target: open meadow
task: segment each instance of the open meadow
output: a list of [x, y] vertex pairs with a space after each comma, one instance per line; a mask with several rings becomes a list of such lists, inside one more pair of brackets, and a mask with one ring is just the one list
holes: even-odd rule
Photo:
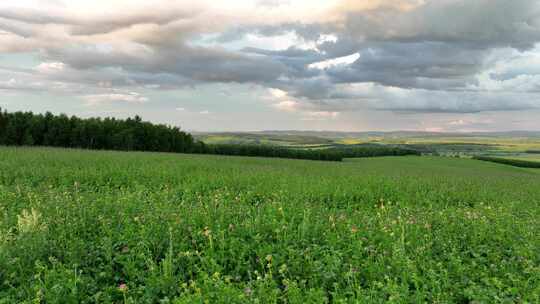
[[0, 148], [0, 303], [378, 303], [540, 303], [540, 169], [525, 169], [470, 159], [407, 156], [358, 159], [335, 162], [155, 153], [130, 153], [41, 148]]

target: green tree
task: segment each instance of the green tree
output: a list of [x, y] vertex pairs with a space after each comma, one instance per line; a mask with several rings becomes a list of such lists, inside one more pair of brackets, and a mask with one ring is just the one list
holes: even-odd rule
[[7, 113], [3, 112], [2, 108], [0, 106], [0, 145], [6, 144], [5, 143], [5, 134], [7, 122]]

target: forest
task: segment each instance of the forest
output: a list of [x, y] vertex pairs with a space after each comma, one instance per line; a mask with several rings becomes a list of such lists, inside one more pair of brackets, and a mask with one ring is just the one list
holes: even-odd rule
[[84, 119], [73, 116], [69, 117], [65, 115], [54, 115], [48, 111], [45, 115], [28, 112], [22, 112], [8, 113], [0, 109], [0, 145], [17, 146], [44, 146], [74, 148], [107, 150], [142, 151], [173, 152], [192, 152], [199, 149], [201, 144], [196, 142], [190, 134], [182, 131], [177, 127], [162, 125], [157, 125], [144, 121], [138, 116], [124, 120], [112, 118], [92, 118]]

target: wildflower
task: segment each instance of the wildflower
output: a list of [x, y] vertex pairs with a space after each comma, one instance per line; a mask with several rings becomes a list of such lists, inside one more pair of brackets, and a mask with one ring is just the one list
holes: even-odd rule
[[288, 265], [284, 264], [280, 266], [279, 271], [280, 274], [285, 274], [288, 270], [287, 266]]
[[127, 284], [123, 283], [121, 283], [118, 287], [119, 290], [123, 292], [125, 292], [129, 289], [128, 288]]
[[356, 226], [352, 226], [351, 228], [351, 232], [354, 234], [358, 232], [358, 228]]
[[249, 297], [250, 296], [251, 296], [253, 292], [251, 288], [247, 287], [244, 289], [244, 294]]
[[210, 231], [209, 227], [205, 227], [202, 233], [204, 236], [209, 237], [211, 234], [211, 229]]

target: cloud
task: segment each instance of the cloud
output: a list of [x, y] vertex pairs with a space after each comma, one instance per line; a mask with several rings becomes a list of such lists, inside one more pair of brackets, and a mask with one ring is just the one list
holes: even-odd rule
[[333, 82], [342, 83], [374, 82], [384, 85], [405, 88], [444, 89], [449, 89], [465, 86], [473, 80], [473, 76], [479, 71], [482, 66], [483, 51], [463, 49], [455, 45], [436, 42], [403, 43], [386, 42], [371, 44], [367, 50], [361, 53], [359, 59], [349, 65], [340, 65], [329, 68], [328, 75], [332, 78]]
[[295, 101], [289, 100], [283, 100], [285, 101], [281, 101], [273, 105], [273, 107], [279, 110], [289, 112], [293, 112], [297, 111], [299, 107], [299, 103]]
[[10, 87], [15, 87], [17, 85], [17, 81], [16, 80], [12, 78], [13, 79], [9, 79], [11, 80], [1, 82], [2, 86], [7, 88]]
[[[342, 25], [347, 33], [357, 38], [373, 41], [388, 41], [411, 42], [429, 41], [438, 42], [451, 42], [485, 48], [490, 47], [500, 47], [531, 48], [540, 37], [540, 23], [538, 19], [540, 12], [540, 4], [533, 0], [516, 0], [511, 2], [503, 0], [477, 0], [473, 1], [451, 0], [429, 0], [425, 1], [373, 1], [379, 5], [363, 10], [354, 10], [354, 5], [357, 1], [347, 1], [342, 9], [347, 13]], [[362, 4], [368, 1], [358, 1]]]
[[329, 59], [308, 65], [308, 68], [325, 69], [336, 67], [345, 66], [349, 65], [355, 62], [360, 58], [360, 54], [359, 53], [355, 53], [347, 56], [339, 57], [333, 59]]
[[336, 119], [342, 111], [374, 110], [407, 113], [470, 113], [535, 109], [540, 106], [537, 96], [540, 86], [540, 49], [536, 47], [540, 40], [540, 2], [533, 0], [368, 0], [309, 1], [305, 0], [255, 0], [220, 2], [204, 0], [195, 3], [186, 0], [156, 1], [128, 0], [91, 3], [87, 1], [22, 1], [0, 3], [0, 53], [33, 53], [42, 62], [29, 70], [0, 70], [0, 89], [15, 91], [50, 91], [56, 94], [72, 94], [95, 106], [112, 102], [135, 103], [149, 101], [136, 91], [181, 89], [212, 83], [257, 85], [269, 89], [275, 109], [308, 113], [308, 117]]
[[[47, 89], [44, 85], [43, 83], [37, 82], [36, 81], [30, 82], [21, 81], [15, 78], [11, 78], [7, 80], [0, 80], [0, 92], [1, 90], [8, 91], [24, 91], [35, 92], [42, 91]], [[52, 87], [49, 89], [54, 89], [57, 87]]]
[[304, 117], [300, 120], [307, 121], [318, 121], [333, 120], [338, 118], [340, 114], [339, 112], [318, 111], [314, 111], [316, 112], [308, 112], [304, 113]]
[[37, 72], [45, 74], [51, 74], [61, 72], [65, 70], [66, 66], [64, 63], [60, 62], [44, 62], [40, 64], [35, 68]]
[[115, 102], [121, 102], [137, 104], [138, 103], [144, 103], [150, 100], [149, 99], [136, 92], [128, 92], [124, 93], [118, 92], [104, 94], [86, 95], [80, 97], [85, 101], [87, 106], [95, 106], [108, 103]]

